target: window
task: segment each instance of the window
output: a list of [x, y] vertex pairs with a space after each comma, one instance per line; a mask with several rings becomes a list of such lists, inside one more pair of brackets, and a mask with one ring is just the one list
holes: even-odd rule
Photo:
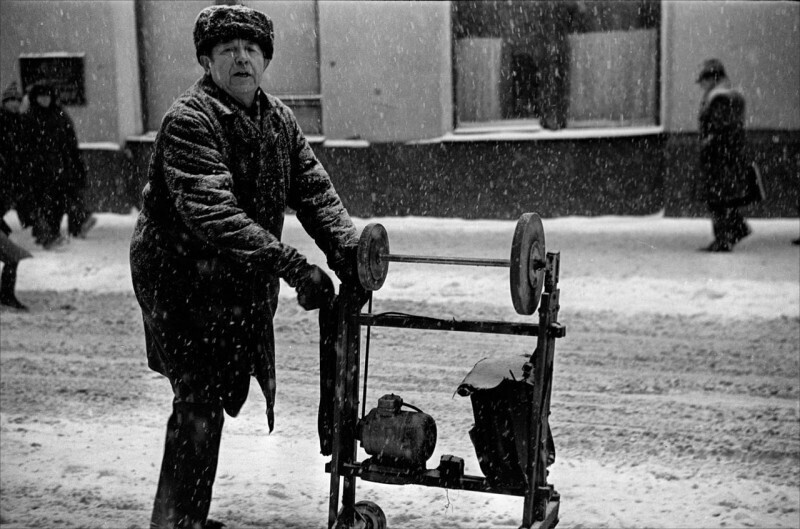
[[56, 52], [51, 53], [28, 53], [20, 55], [19, 60], [20, 73], [22, 85], [26, 91], [37, 81], [47, 81], [55, 88], [61, 104], [81, 106], [86, 104], [85, 90], [84, 55]]
[[658, 115], [658, 75], [660, 3], [654, 0], [620, 1], [591, 0], [581, 1], [474, 0], [452, 2], [456, 109], [456, 125], [459, 130], [480, 129], [502, 129], [635, 126], [656, 124]]

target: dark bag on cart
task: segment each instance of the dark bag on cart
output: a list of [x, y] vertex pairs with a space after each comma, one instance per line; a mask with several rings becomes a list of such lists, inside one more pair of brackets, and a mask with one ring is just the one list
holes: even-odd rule
[[[525, 474], [528, 462], [528, 450], [527, 441], [530, 436], [531, 408], [533, 387], [522, 379], [522, 367], [527, 358], [516, 357], [511, 359], [491, 360], [481, 360], [476, 364], [456, 390], [460, 396], [470, 396], [475, 423], [469, 434], [476, 451], [480, 467], [491, 487], [499, 489], [518, 490], [525, 488], [527, 479]], [[547, 449], [547, 466], [555, 460], [555, 449], [551, 434], [548, 430]]]

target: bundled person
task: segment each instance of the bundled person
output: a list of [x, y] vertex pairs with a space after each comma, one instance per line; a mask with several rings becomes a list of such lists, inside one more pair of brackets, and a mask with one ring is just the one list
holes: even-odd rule
[[332, 304], [334, 288], [331, 278], [294, 248], [280, 241], [286, 209], [294, 210], [299, 221], [327, 257], [328, 265], [345, 284], [357, 285], [356, 256], [358, 234], [326, 171], [316, 158], [290, 109], [259, 86], [273, 55], [274, 27], [268, 15], [241, 5], [215, 5], [202, 10], [196, 18], [193, 33], [196, 56], [205, 74], [173, 103], [163, 119], [156, 138], [141, 209], [131, 241], [130, 258], [134, 290], [142, 312], [149, 367], [169, 378], [174, 395], [151, 522], [152, 528], [215, 527], [220, 523], [207, 520], [215, 475], [224, 413], [235, 418], [246, 399], [251, 375], [256, 378], [266, 399], [267, 424], [273, 429], [276, 390], [273, 324], [281, 278], [297, 290], [298, 303], [309, 311]]
[[0, 132], [0, 159], [2, 163], [2, 169], [0, 173], [0, 199], [5, 211], [15, 208], [22, 227], [28, 227], [32, 225], [32, 218], [30, 205], [32, 193], [29, 187], [25, 160], [26, 122], [26, 115], [22, 113], [23, 107], [23, 96], [15, 80], [7, 86], [2, 95], [2, 108], [0, 112], [1, 125]]
[[86, 208], [84, 197], [87, 184], [86, 169], [80, 154], [78, 140], [72, 120], [59, 103], [57, 92], [52, 85], [44, 81], [39, 81], [32, 86], [28, 95], [29, 101], [26, 148], [27, 177], [30, 182], [34, 204], [33, 234], [37, 242], [47, 249], [60, 245], [65, 241], [61, 233], [61, 222], [66, 213], [68, 233], [72, 236], [83, 238], [96, 222], [95, 216]]
[[22, 181], [21, 167], [23, 144], [24, 117], [21, 113], [22, 95], [16, 82], [12, 82], [4, 90], [2, 94], [2, 106], [0, 110], [0, 163], [2, 163], [2, 171], [0, 175], [0, 200], [6, 208], [16, 207]]
[[18, 265], [21, 259], [31, 256], [28, 252], [15, 244], [9, 239], [11, 228], [3, 218], [9, 210], [17, 205], [21, 182], [20, 163], [21, 136], [23, 124], [20, 110], [22, 95], [16, 82], [12, 82], [2, 93], [2, 109], [0, 109], [0, 124], [2, 136], [0, 140], [0, 261], [3, 265], [0, 274], [0, 304], [19, 310], [27, 310], [27, 307], [18, 300], [15, 293]]
[[709, 59], [703, 63], [697, 81], [703, 91], [699, 117], [700, 153], [700, 167], [702, 178], [700, 189], [701, 199], [705, 202], [711, 216], [714, 241], [702, 250], [713, 252], [730, 252], [735, 245], [750, 234], [751, 230], [738, 209], [741, 205], [740, 198], [747, 193], [747, 172], [749, 168], [745, 153], [746, 140], [744, 124], [745, 120], [745, 98], [737, 91], [732, 89], [723, 64], [718, 59]]

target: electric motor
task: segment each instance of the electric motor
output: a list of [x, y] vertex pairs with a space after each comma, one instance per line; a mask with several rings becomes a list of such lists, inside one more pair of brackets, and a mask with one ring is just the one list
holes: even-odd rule
[[377, 408], [373, 408], [359, 424], [361, 445], [365, 452], [375, 458], [376, 463], [388, 466], [408, 468], [424, 467], [425, 463], [433, 454], [437, 438], [436, 424], [432, 417], [420, 411], [404, 411], [400, 409], [404, 404], [400, 396], [391, 394], [380, 397]]

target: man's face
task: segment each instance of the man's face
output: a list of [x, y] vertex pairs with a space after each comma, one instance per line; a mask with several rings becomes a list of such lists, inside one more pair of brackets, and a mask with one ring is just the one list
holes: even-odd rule
[[38, 105], [44, 108], [48, 108], [51, 104], [52, 100], [51, 96], [47, 94], [41, 94], [43, 95], [38, 95], [36, 98]]
[[218, 44], [211, 50], [211, 56], [201, 56], [201, 64], [210, 75], [217, 86], [248, 107], [252, 104], [255, 93], [261, 82], [265, 70], [269, 62], [264, 56], [259, 45], [251, 41], [243, 39], [236, 39]]

